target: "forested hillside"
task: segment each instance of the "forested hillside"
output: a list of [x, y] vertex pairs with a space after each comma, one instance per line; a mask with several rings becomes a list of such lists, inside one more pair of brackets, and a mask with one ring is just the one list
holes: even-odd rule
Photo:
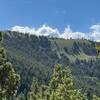
[[[98, 54], [95, 46], [100, 44], [89, 40], [81, 39], [73, 40], [75, 39], [64, 40], [66, 39], [53, 38], [40, 36], [38, 37], [34, 35], [30, 35], [16, 32], [7, 31], [3, 32], [3, 33], [3, 40], [2, 45], [6, 50], [9, 61], [12, 63], [16, 71], [21, 77], [20, 84], [19, 86], [17, 95], [27, 97], [27, 93], [28, 95], [30, 90], [31, 92], [31, 87], [33, 83], [33, 80], [37, 80], [38, 82], [38, 84], [48, 85], [48, 83], [50, 80], [53, 73], [54, 67], [54, 65], [59, 64], [63, 65], [62, 66], [62, 70], [67, 68], [64, 66], [70, 66], [70, 68], [72, 71], [72, 76], [69, 77], [73, 77], [73, 85], [76, 90], [79, 89], [81, 89], [82, 93], [89, 98], [88, 100], [92, 100], [91, 97], [94, 94], [100, 97], [100, 59], [98, 59]], [[56, 92], [60, 95], [62, 95], [58, 93], [58, 91], [62, 91], [57, 86], [57, 90]], [[55, 98], [57, 99], [49, 99], [52, 100], [65, 100], [60, 98], [61, 99]], [[76, 100], [85, 100], [87, 99], [75, 99]], [[60, 84], [63, 88], [63, 84], [60, 83]], [[96, 100], [100, 100], [98, 99], [93, 99]], [[80, 93], [79, 93], [80, 95], [82, 94]], [[84, 95], [83, 98], [85, 98]], [[73, 99], [71, 99], [71, 100], [75, 100]]]

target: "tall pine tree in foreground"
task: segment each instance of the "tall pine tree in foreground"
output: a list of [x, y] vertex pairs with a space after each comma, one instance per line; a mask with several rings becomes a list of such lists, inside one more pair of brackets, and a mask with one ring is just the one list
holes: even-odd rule
[[50, 87], [50, 100], [86, 100], [86, 97], [79, 91], [81, 90], [77, 90], [73, 89], [73, 81], [70, 68], [68, 67], [67, 67], [64, 69], [62, 69], [62, 65], [59, 65], [59, 64], [55, 66], [54, 72], [52, 76], [52, 78], [49, 85]]
[[[62, 69], [62, 66], [59, 64], [57, 64], [54, 69], [54, 71], [52, 77], [48, 86], [44, 86], [43, 88], [43, 86], [39, 89], [40, 88], [36, 88], [35, 91], [33, 91], [29, 92], [28, 96], [28, 100], [87, 100], [85, 96], [79, 91], [81, 90], [77, 90], [73, 89], [73, 82], [70, 68], [68, 66], [66, 69]], [[36, 92], [37, 91], [39, 92]]]
[[0, 32], [0, 100], [9, 100], [12, 96], [13, 98], [13, 96], [17, 91], [18, 85], [20, 80], [20, 76], [17, 74], [16, 73], [13, 67], [12, 68], [12, 64], [7, 60], [6, 54], [4, 48], [3, 49], [1, 45], [2, 39], [2, 32]]

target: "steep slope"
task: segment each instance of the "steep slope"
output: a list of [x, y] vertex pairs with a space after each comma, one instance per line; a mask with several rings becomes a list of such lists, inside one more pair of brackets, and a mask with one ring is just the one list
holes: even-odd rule
[[85, 60], [95, 59], [97, 55], [97, 53], [95, 49], [95, 43], [94, 43], [91, 41], [90, 41], [83, 39], [84, 40], [76, 39], [78, 40], [71, 39], [67, 40], [63, 39], [50, 39], [50, 41], [55, 45], [57, 52], [58, 50], [60, 54], [63, 54], [67, 56], [70, 60], [70, 61], [74, 61], [78, 58], [79, 59], [83, 59], [81, 60], [87, 59]]
[[[40, 83], [46, 83], [49, 81], [51, 73], [52, 73], [53, 67], [55, 64], [59, 63], [65, 66], [70, 65], [68, 66], [72, 66], [72, 70], [73, 72], [74, 78], [77, 83], [77, 84], [74, 86], [78, 88], [78, 85], [83, 88], [86, 89], [87, 83], [88, 85], [88, 87], [93, 89], [94, 91], [96, 88], [96, 92], [100, 95], [98, 91], [100, 90], [99, 72], [95, 68], [95, 67], [99, 68], [93, 63], [97, 63], [99, 66], [98, 62], [99, 62], [97, 59], [97, 52], [95, 48], [95, 44], [97, 43], [87, 40], [72, 40], [74, 39], [67, 40], [55, 38], [43, 37], [44, 36], [39, 37], [32, 35], [25, 34], [16, 32], [5, 31], [3, 37], [4, 37], [3, 44], [7, 52], [8, 58], [13, 64], [18, 73], [20, 74], [22, 78], [21, 85], [19, 89], [19, 92], [22, 92], [20, 91], [27, 93], [27, 92], [34, 77], [38, 79]], [[89, 82], [88, 84], [88, 80], [91, 80], [90, 84]], [[84, 80], [86, 79], [86, 81], [84, 84]], [[97, 81], [97, 84], [94, 81], [95, 80]], [[96, 86], [98, 84], [99, 89]], [[95, 73], [92, 71], [96, 71]]]

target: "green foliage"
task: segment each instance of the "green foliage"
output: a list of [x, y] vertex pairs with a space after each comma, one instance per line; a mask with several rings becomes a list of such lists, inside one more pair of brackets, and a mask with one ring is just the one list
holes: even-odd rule
[[23, 93], [22, 93], [13, 99], [17, 100], [25, 100], [25, 97]]
[[[7, 99], [14, 95], [16, 93], [18, 85], [20, 78], [18, 74], [17, 75], [13, 68], [11, 63], [9, 62], [8, 62], [5, 52], [5, 50], [0, 46], [0, 100], [6, 99], [7, 97]], [[1, 46], [1, 44], [2, 36], [1, 38], [2, 34], [1, 36], [2, 33], [0, 31], [0, 44]]]
[[36, 85], [37, 83], [33, 81], [34, 86], [35, 85], [34, 89], [36, 90], [34, 92], [34, 90], [30, 92], [28, 94], [28, 99], [31, 100], [86, 100], [85, 96], [81, 94], [83, 93], [80, 92], [80, 90], [74, 90], [73, 88], [73, 84], [71, 72], [70, 68], [68, 66], [66, 69], [62, 69], [62, 66], [59, 64], [55, 66], [54, 71], [52, 77], [48, 86], [42, 86], [39, 90], [39, 85], [37, 89], [36, 87], [38, 86]]
[[100, 58], [100, 46], [97, 46], [95, 47], [98, 53], [98, 58]]
[[27, 96], [28, 100], [49, 100], [47, 99], [49, 95], [48, 92], [48, 86], [39, 84], [40, 83], [36, 81], [38, 80], [33, 80], [32, 85], [30, 89], [30, 91], [29, 91]]
[[0, 43], [2, 40], [2, 32], [0, 32]]
[[96, 46], [96, 48], [99, 52], [100, 49], [100, 46]]
[[49, 85], [50, 87], [50, 92], [51, 96], [50, 94], [50, 100], [86, 100], [85, 96], [81, 94], [82, 93], [78, 90], [74, 90], [73, 87], [73, 81], [70, 68], [68, 67], [65, 68], [67, 69], [62, 69], [62, 66], [60, 65], [56, 65], [54, 71], [54, 72]]
[[95, 95], [93, 95], [93, 100], [100, 100], [100, 98]]
[[[39, 37], [32, 35], [24, 34], [16, 32], [15, 32], [8, 31], [4, 33], [3, 45], [6, 50], [7, 50], [7, 54], [9, 61], [11, 61], [14, 66], [15, 70], [21, 75], [21, 79], [20, 86], [18, 89], [18, 94], [22, 93], [25, 95], [25, 99], [29, 89], [32, 94], [33, 94], [34, 88], [32, 91], [30, 88], [32, 84], [33, 78], [34, 76], [38, 81], [39, 86], [41, 86], [39, 89], [40, 92], [38, 92], [39, 97], [41, 97], [40, 94], [44, 94], [44, 92], [42, 92], [42, 86], [40, 84], [48, 84], [49, 81], [53, 71], [51, 71], [55, 68], [53, 66], [57, 63], [61, 64], [64, 66], [69, 65], [67, 66], [71, 66], [73, 79], [73, 87], [75, 87], [71, 90], [77, 89], [75, 90], [82, 89], [80, 90], [84, 93], [86, 93], [90, 87], [92, 89], [92, 93], [97, 94], [95, 95], [100, 96], [100, 61], [97, 57], [98, 54], [96, 50], [95, 45], [96, 43], [94, 42], [82, 39], [83, 40], [77, 39], [78, 40], [71, 39], [67, 40], [54, 38], [43, 37], [39, 36]], [[49, 98], [50, 95], [48, 93], [47, 89], [45, 91], [47, 94]], [[58, 91], [57, 94], [52, 93], [54, 94], [51, 95], [58, 95]], [[50, 86], [46, 85], [46, 88], [50, 88], [48, 87]], [[60, 86], [63, 87], [63, 85]], [[79, 94], [79, 93], [80, 92], [76, 93]]]

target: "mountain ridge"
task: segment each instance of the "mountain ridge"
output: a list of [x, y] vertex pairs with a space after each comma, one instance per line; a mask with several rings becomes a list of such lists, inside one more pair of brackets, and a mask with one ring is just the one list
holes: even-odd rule
[[[97, 67], [99, 71], [99, 66], [97, 58], [98, 60], [98, 54], [95, 47], [98, 43], [89, 40], [83, 39], [68, 39], [68, 40], [56, 38], [52, 38], [41, 36], [30, 35], [16, 32], [6, 31], [5, 31], [3, 35], [3, 41], [2, 45], [3, 45], [7, 52], [8, 58], [12, 63], [13, 64], [16, 71], [20, 74], [22, 79], [21, 82], [19, 89], [20, 92], [27, 93], [27, 91], [30, 87], [30, 85], [32, 82], [33, 77], [37, 78], [38, 79], [40, 83], [46, 84], [50, 79], [51, 74], [54, 67], [53, 66], [58, 63], [63, 65], [64, 66], [71, 66], [73, 75], [75, 76], [75, 80], [79, 85], [80, 87], [85, 89], [87, 88], [86, 85], [88, 84], [88, 80], [91, 80], [91, 83], [89, 83], [89, 87], [93, 88], [92, 89], [100, 95], [99, 92], [100, 89], [96, 87], [96, 85], [99, 87], [100, 87], [100, 85], [98, 84], [98, 86], [92, 79], [92, 78], [97, 80], [98, 82], [96, 83], [99, 83], [99, 73], [95, 68]], [[83, 86], [83, 88], [82, 86], [82, 82], [84, 82], [84, 78], [87, 80]], [[74, 86], [78, 88], [78, 85], [77, 84]], [[80, 81], [78, 80], [79, 78], [80, 80]], [[98, 64], [98, 65], [94, 65], [97, 64]], [[92, 83], [93, 85], [90, 84]], [[80, 78], [81, 76], [81, 80]]]

